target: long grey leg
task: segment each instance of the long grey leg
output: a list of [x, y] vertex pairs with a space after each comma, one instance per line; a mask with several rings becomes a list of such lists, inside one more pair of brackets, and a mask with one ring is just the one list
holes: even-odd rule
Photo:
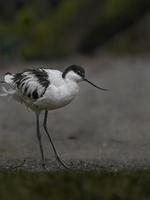
[[48, 137], [50, 143], [52, 147], [55, 154], [57, 160], [63, 167], [68, 168], [68, 167], [60, 158], [57, 152], [53, 142], [48, 131], [47, 126], [47, 120], [48, 112], [49, 111], [45, 110], [45, 113], [43, 125], [45, 131]]
[[45, 159], [43, 149], [41, 138], [40, 128], [39, 123], [39, 112], [36, 112], [36, 124], [37, 136], [40, 148], [41, 155], [42, 161], [42, 167], [45, 167]]

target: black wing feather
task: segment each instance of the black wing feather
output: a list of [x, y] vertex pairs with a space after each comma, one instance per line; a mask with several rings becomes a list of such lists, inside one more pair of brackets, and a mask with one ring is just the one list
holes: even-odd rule
[[[48, 75], [46, 71], [44, 69], [40, 68], [38, 69], [28, 69], [23, 71], [25, 72], [14, 74], [13, 80], [19, 90], [20, 91], [21, 91], [23, 95], [33, 99], [36, 100], [44, 95], [45, 92], [50, 83], [48, 79]], [[33, 84], [34, 82], [34, 86]]]

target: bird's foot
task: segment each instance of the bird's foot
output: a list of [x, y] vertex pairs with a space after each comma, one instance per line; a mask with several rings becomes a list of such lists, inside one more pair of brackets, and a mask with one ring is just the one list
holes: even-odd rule
[[42, 159], [40, 165], [44, 171], [46, 168], [46, 164], [45, 159]]
[[62, 160], [58, 157], [56, 157], [57, 160], [59, 164], [59, 167], [61, 167], [61, 166], [65, 168], [66, 169], [70, 169], [71, 166], [73, 166], [69, 164]]
[[23, 160], [20, 164], [13, 166], [12, 165], [8, 166], [7, 165], [7, 169], [13, 170], [16, 169], [23, 167], [25, 162], [27, 161], [25, 160]]
[[45, 170], [46, 168], [46, 164], [44, 163], [46, 162], [42, 163], [42, 169]]

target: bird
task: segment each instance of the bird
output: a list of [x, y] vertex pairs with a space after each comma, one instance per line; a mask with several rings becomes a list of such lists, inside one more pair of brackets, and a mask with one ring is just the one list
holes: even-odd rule
[[100, 90], [106, 91], [108, 90], [96, 85], [90, 81], [85, 77], [85, 72], [84, 68], [78, 65], [72, 64], [64, 69], [63, 71], [52, 69], [40, 67], [41, 68], [32, 68], [26, 69], [21, 72], [16, 73], [12, 73], [8, 72], [4, 74], [3, 81], [1, 81], [1, 84], [5, 84], [10, 87], [2, 86], [3, 93], [0, 94], [0, 96], [10, 96], [20, 103], [21, 103], [28, 107], [35, 113], [36, 121], [36, 132], [40, 150], [42, 167], [45, 168], [45, 157], [43, 149], [43, 146], [41, 138], [40, 125], [39, 121], [41, 112], [44, 112], [43, 126], [46, 134], [54, 152], [56, 159], [59, 163], [59, 164], [65, 168], [68, 168], [68, 165], [60, 158], [50, 134], [47, 127], [48, 111], [58, 109], [67, 105], [72, 102], [77, 95], [79, 90], [79, 84], [82, 80], [90, 84]]

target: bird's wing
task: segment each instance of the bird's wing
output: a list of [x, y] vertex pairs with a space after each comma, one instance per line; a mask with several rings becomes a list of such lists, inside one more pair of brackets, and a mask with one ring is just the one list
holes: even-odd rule
[[5, 82], [12, 86], [13, 88], [15, 87], [17, 91], [18, 91], [23, 95], [34, 100], [35, 100], [43, 96], [46, 90], [50, 83], [48, 79], [48, 75], [46, 71], [42, 68], [37, 68], [39, 69], [31, 69], [25, 70], [25, 71], [21, 73], [11, 74], [6, 74], [4, 80], [5, 78]]

